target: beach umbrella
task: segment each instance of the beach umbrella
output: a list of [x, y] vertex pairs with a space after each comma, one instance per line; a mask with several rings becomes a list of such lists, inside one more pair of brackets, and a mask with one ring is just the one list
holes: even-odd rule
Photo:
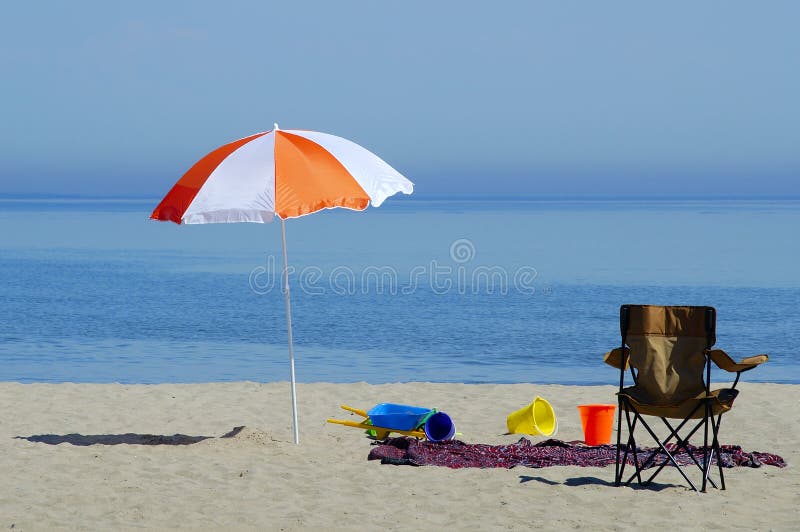
[[280, 130], [276, 123], [273, 130], [252, 135], [221, 146], [200, 159], [178, 181], [154, 210], [150, 219], [186, 224], [229, 223], [244, 222], [267, 223], [276, 217], [280, 220], [284, 269], [283, 276], [287, 325], [294, 435], [294, 442], [299, 444], [291, 315], [285, 223], [286, 219], [310, 214], [323, 209], [340, 207], [362, 211], [369, 205], [380, 206], [386, 198], [399, 192], [412, 194], [412, 183], [375, 154], [353, 142], [331, 134], [302, 130]]

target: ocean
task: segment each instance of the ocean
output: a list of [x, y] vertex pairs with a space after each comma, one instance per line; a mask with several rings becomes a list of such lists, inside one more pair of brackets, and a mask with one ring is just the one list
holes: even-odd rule
[[[770, 363], [742, 376], [748, 382], [800, 383], [800, 363], [795, 353], [800, 342], [800, 277], [799, 200], [439, 200], [410, 197], [391, 197], [382, 207], [361, 212], [331, 210], [286, 222], [297, 380], [301, 382], [418, 382], [616, 384], [617, 372], [601, 362], [603, 353], [619, 344], [618, 311], [620, 304], [712, 305], [718, 309], [717, 345], [736, 358], [768, 352]], [[24, 199], [0, 199], [0, 381], [134, 383], [289, 380], [286, 317], [280, 278], [282, 267], [280, 223], [184, 226], [147, 220], [158, 200]], [[719, 370], [714, 380], [728, 378]]]

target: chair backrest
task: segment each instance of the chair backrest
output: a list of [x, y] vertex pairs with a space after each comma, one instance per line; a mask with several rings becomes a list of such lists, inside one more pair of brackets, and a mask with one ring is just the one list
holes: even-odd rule
[[706, 390], [704, 371], [706, 360], [705, 351], [715, 344], [715, 332], [716, 312], [713, 307], [697, 306], [675, 306], [623, 305], [620, 310], [620, 326], [624, 345], [629, 347], [629, 363], [635, 372], [636, 386], [641, 396], [645, 397], [649, 403], [659, 405], [675, 405]]

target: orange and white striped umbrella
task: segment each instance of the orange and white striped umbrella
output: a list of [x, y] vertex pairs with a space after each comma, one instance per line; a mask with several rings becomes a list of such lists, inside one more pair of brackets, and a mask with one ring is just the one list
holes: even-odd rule
[[340, 207], [363, 211], [370, 204], [380, 206], [386, 198], [399, 192], [413, 193], [413, 184], [376, 155], [351, 141], [330, 134], [301, 130], [279, 130], [276, 123], [274, 130], [257, 134], [226, 144], [203, 157], [176, 183], [152, 213], [151, 219], [186, 224], [253, 222], [271, 222], [274, 216], [280, 217], [284, 266], [283, 277], [287, 322], [294, 435], [294, 443], [299, 443], [292, 330], [285, 228], [285, 219], [305, 215], [327, 208]]
[[371, 204], [379, 207], [386, 198], [399, 192], [412, 194], [413, 184], [376, 155], [355, 143], [340, 137], [324, 133], [300, 130], [279, 130], [276, 125], [274, 130], [256, 134], [227, 144], [213, 151], [198, 161], [175, 185], [152, 213], [151, 219], [189, 224], [247, 222], [270, 222], [274, 216], [284, 219], [305, 215], [325, 208], [342, 207], [361, 211]]

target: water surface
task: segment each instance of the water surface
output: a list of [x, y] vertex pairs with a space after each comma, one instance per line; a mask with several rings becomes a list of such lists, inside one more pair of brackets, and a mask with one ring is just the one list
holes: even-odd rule
[[[714, 305], [718, 310], [718, 344], [736, 358], [762, 352], [770, 353], [770, 363], [745, 376], [748, 381], [800, 382], [800, 367], [794, 354], [800, 339], [798, 261], [800, 254], [793, 231], [800, 226], [800, 201], [425, 201], [412, 198], [391, 198], [380, 208], [363, 212], [329, 211], [287, 222], [298, 381], [368, 382], [377, 383], [415, 380], [453, 382], [614, 383], [615, 371], [601, 364], [602, 353], [618, 344], [618, 305], [625, 303]], [[0, 380], [31, 382], [124, 382], [128, 383], [288, 380], [284, 296], [280, 288], [281, 254], [279, 224], [185, 226], [147, 221], [156, 200], [0, 200]]]

